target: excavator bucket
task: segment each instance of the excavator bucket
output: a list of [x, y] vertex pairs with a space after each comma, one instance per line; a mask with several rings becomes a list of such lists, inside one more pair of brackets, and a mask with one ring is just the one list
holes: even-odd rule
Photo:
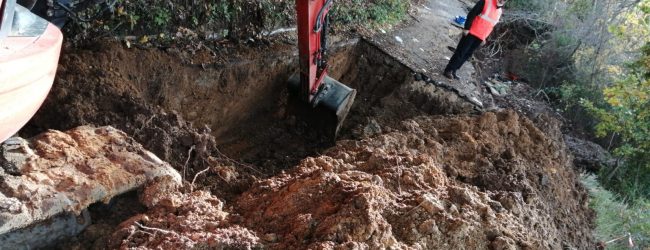
[[311, 102], [305, 102], [300, 93], [300, 77], [296, 72], [289, 80], [290, 99], [294, 110], [298, 110], [299, 119], [306, 121], [310, 128], [317, 130], [327, 140], [332, 143], [335, 141], [342, 124], [350, 110], [356, 96], [356, 90], [351, 88], [328, 76], [325, 77], [321, 86]]

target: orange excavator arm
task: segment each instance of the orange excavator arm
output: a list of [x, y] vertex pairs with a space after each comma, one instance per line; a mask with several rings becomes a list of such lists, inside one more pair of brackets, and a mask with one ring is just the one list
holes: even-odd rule
[[333, 0], [296, 0], [297, 24], [299, 56], [299, 71], [290, 78], [289, 83], [290, 91], [305, 103], [313, 108], [317, 118], [322, 120], [315, 123], [329, 123], [330, 128], [323, 132], [335, 138], [354, 101], [357, 91], [328, 76], [328, 62], [327, 35], [330, 23], [329, 12], [333, 4]]

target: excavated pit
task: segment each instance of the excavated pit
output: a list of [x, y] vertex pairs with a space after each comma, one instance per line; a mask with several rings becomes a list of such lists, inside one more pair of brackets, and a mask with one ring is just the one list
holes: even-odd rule
[[[297, 69], [296, 52], [290, 49], [264, 48], [240, 56], [228, 62], [210, 59], [210, 51], [198, 51], [193, 54], [178, 50], [126, 49], [115, 43], [104, 43], [86, 50], [64, 53], [54, 90], [44, 108], [37, 114], [24, 133], [30, 135], [48, 129], [68, 129], [83, 124], [112, 125], [129, 132], [139, 130], [137, 126], [146, 127], [153, 118], [137, 108], [147, 109], [160, 105], [164, 110], [178, 112], [179, 116], [200, 128], [207, 127], [216, 140], [217, 147], [228, 157], [257, 166], [264, 172], [272, 173], [291, 167], [307, 156], [316, 155], [328, 146], [318, 142], [312, 130], [287, 113], [287, 79]], [[335, 45], [330, 60], [332, 77], [358, 90], [358, 96], [339, 137], [347, 139], [361, 138], [387, 130], [402, 120], [425, 114], [467, 113], [472, 111], [472, 106], [454, 93], [440, 89], [430, 84], [415, 81], [411, 70], [364, 41], [354, 41]], [[181, 136], [183, 147], [196, 144], [189, 139]], [[82, 91], [73, 96], [74, 91], [67, 84]], [[169, 160], [168, 152], [163, 152], [162, 158]], [[140, 105], [128, 104], [134, 101]]]

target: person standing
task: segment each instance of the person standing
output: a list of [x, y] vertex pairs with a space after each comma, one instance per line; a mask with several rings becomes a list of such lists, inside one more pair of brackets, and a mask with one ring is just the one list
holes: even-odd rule
[[472, 55], [475, 50], [482, 44], [484, 44], [486, 39], [492, 32], [495, 26], [498, 22], [502, 14], [502, 9], [507, 0], [480, 0], [472, 9], [468, 15], [464, 26], [463, 35], [443, 73], [444, 76], [451, 79], [459, 79], [456, 72]]

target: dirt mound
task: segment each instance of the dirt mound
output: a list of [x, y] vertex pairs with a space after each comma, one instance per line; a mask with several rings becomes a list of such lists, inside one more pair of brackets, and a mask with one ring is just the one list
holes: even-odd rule
[[562, 141], [537, 129], [532, 121], [511, 111], [497, 113], [489, 113], [476, 117], [420, 117], [402, 122], [394, 131], [357, 141], [343, 141], [322, 156], [306, 158], [293, 171], [260, 181], [230, 204], [204, 191], [183, 193], [175, 186], [159, 182], [151, 183], [141, 195], [140, 202], [150, 207], [149, 211], [126, 220], [111, 235], [105, 244], [112, 248], [138, 247], [167, 249], [207, 247], [214, 248], [324, 249], [344, 248], [485, 249], [560, 249], [573, 248], [590, 249], [594, 247], [590, 228], [586, 227], [593, 219], [586, 192], [578, 182]]
[[574, 156], [574, 162], [575, 166], [587, 171], [594, 173], [598, 173], [603, 168], [607, 169], [615, 167], [617, 163], [615, 158], [606, 150], [598, 144], [578, 138], [570, 136], [566, 136], [565, 141], [568, 147]]
[[267, 243], [270, 248], [333, 248], [337, 247], [446, 249], [451, 248], [484, 249], [548, 248], [555, 249], [571, 247], [592, 248], [593, 238], [585, 223], [592, 220], [586, 192], [577, 181], [569, 158], [557, 138], [549, 138], [529, 121], [513, 112], [490, 113], [477, 117], [438, 118], [423, 117], [403, 122], [400, 130], [361, 141], [347, 141], [330, 150], [323, 156], [304, 160], [294, 171], [260, 182], [238, 199], [236, 210], [242, 214], [245, 226], [263, 235], [269, 235]]

